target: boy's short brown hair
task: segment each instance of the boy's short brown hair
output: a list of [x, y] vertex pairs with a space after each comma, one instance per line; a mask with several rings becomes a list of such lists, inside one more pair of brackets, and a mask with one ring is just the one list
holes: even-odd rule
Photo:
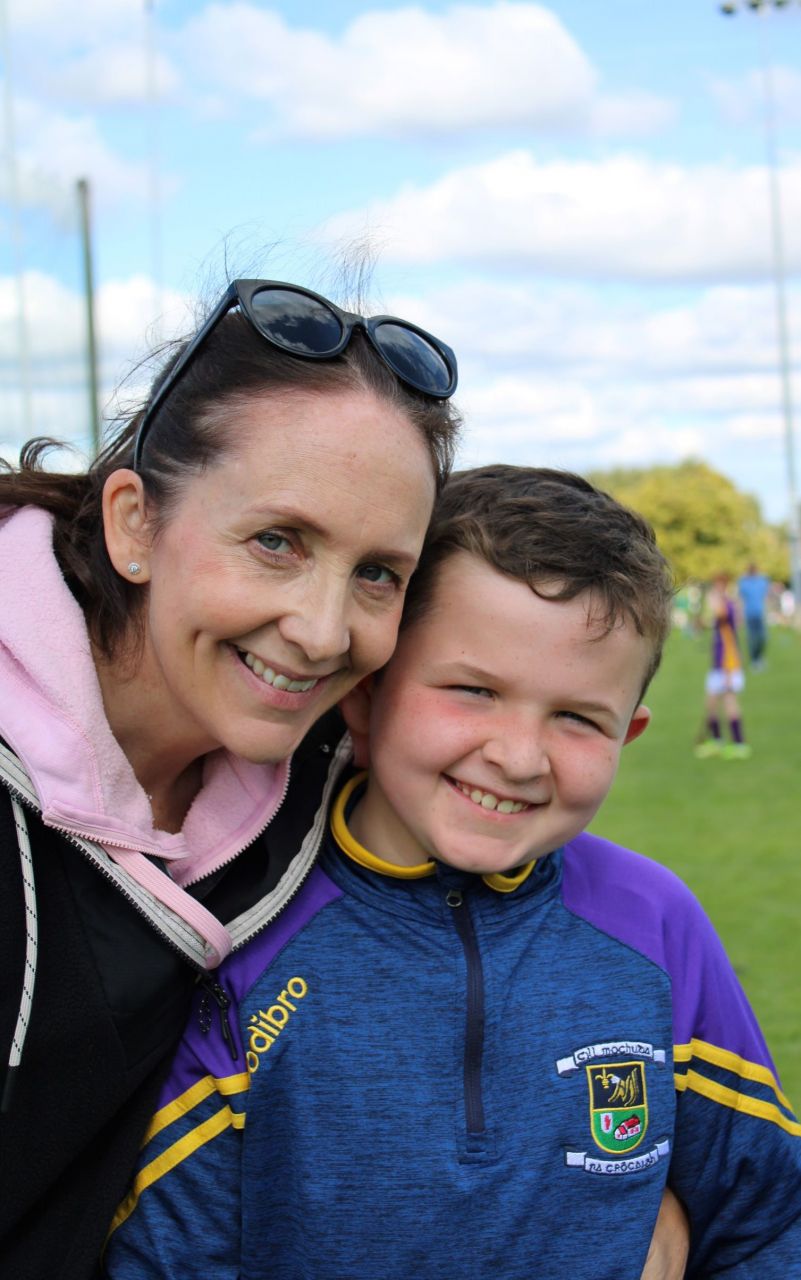
[[539, 597], [563, 602], [588, 591], [594, 602], [592, 621], [604, 628], [604, 634], [627, 619], [652, 646], [641, 697], [656, 672], [671, 622], [674, 587], [671, 569], [657, 545], [654, 531], [647, 521], [577, 474], [549, 469], [496, 464], [452, 474], [439, 497], [419, 566], [409, 585], [402, 626], [407, 627], [425, 615], [432, 601], [440, 567], [454, 553], [462, 550], [479, 557], [503, 574], [525, 581]]

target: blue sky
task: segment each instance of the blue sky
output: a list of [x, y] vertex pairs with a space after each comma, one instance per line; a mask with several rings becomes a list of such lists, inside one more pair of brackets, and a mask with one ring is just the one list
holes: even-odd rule
[[375, 258], [370, 309], [396, 311], [442, 335], [461, 358], [459, 401], [467, 420], [462, 463], [504, 460], [586, 469], [703, 457], [759, 498], [769, 519], [783, 519], [787, 510], [787, 470], [777, 351], [765, 131], [764, 66], [769, 66], [775, 99], [791, 347], [795, 364], [801, 336], [801, 4], [725, 18], [714, 0], [559, 0], [555, 3], [300, 3], [86, 0], [74, 9], [56, 0], [0, 0], [6, 36], [0, 51], [5, 145], [0, 180], [0, 449], [9, 458], [33, 431], [88, 445], [85, 323], [75, 181], [90, 179], [102, 401], [113, 408], [135, 403], [145, 384], [137, 365], [156, 339], [191, 329], [195, 299], [213, 297], [229, 273], [293, 279], [336, 293], [342, 245], [368, 242]]

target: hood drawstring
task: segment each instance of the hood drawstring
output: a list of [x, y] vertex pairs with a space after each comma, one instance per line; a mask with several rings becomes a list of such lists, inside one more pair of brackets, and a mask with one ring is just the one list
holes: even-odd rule
[[11, 1097], [17, 1070], [20, 1064], [32, 1007], [37, 965], [38, 943], [38, 918], [32, 857], [27, 827], [23, 810], [16, 798], [12, 796], [11, 801], [20, 855], [25, 907], [26, 927], [26, 940], [25, 961], [20, 1006], [12, 1040], [6, 1076], [0, 1101], [0, 1114], [10, 1110]]

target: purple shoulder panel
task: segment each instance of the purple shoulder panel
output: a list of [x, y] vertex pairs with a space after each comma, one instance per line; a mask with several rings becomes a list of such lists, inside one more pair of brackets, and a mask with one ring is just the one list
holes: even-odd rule
[[[211, 976], [224, 990], [232, 1001], [226, 1015], [231, 1040], [227, 1042], [222, 1033], [222, 1012], [217, 1004], [200, 989], [195, 995], [185, 1029], [159, 1100], [159, 1110], [206, 1076], [223, 1078], [246, 1073], [247, 1067], [239, 1029], [238, 1008], [240, 1000], [279, 953], [322, 908], [342, 896], [342, 892], [316, 865], [296, 895], [273, 922], [244, 947], [229, 957]], [[205, 1018], [201, 1018], [200, 1002], [206, 1000]], [[230, 1043], [236, 1048], [237, 1058], [232, 1057]], [[205, 1034], [202, 1025], [209, 1026]]]
[[696, 1038], [775, 1070], [762, 1033], [714, 927], [692, 892], [673, 872], [658, 863], [604, 839], [584, 833], [565, 846], [563, 868], [563, 903], [570, 911], [653, 962], [666, 973], [672, 985], [674, 1044], [685, 1044]]

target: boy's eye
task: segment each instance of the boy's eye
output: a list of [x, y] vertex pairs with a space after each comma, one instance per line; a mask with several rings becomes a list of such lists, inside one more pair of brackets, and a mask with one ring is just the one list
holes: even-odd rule
[[359, 567], [358, 573], [361, 578], [370, 583], [381, 586], [396, 584], [400, 582], [399, 575], [384, 565], [376, 564], [366, 564]]
[[477, 697], [492, 698], [492, 691], [486, 687], [465, 685], [455, 685], [451, 686], [455, 691], [465, 693]]
[[571, 711], [559, 711], [559, 716], [564, 719], [593, 728], [597, 727], [594, 721], [578, 713]]
[[257, 540], [264, 549], [272, 553], [285, 554], [291, 550], [291, 544], [285, 535], [275, 530], [268, 530], [258, 535]]

